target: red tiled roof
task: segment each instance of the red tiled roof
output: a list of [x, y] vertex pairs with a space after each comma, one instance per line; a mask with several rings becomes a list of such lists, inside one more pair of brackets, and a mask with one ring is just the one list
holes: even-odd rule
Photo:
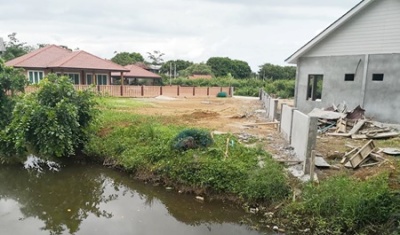
[[5, 63], [8, 66], [27, 68], [63, 68], [86, 69], [106, 70], [117, 71], [129, 71], [121, 66], [112, 62], [98, 57], [84, 51], [75, 51], [73, 52], [63, 48], [53, 45], [49, 45], [22, 56], [14, 59]]
[[[136, 65], [130, 64], [132, 65], [127, 65], [123, 67], [129, 70], [129, 72], [124, 73], [124, 77], [129, 78], [129, 77], [134, 78], [156, 78], [160, 79], [161, 77], [159, 75], [146, 70]], [[112, 72], [112, 76], [120, 76], [120, 73], [118, 73]]]

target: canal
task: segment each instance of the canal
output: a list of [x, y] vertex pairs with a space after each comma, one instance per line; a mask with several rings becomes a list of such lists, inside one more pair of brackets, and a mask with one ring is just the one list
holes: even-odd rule
[[228, 203], [223, 203], [218, 201], [204, 202], [196, 200], [193, 195], [178, 194], [175, 190], [168, 191], [164, 187], [151, 185], [136, 181], [126, 173], [95, 165], [68, 164], [57, 171], [43, 170], [39, 172], [35, 170], [28, 170], [18, 166], [0, 166], [0, 234], [11, 234], [15, 235], [30, 234], [94, 234], [98, 235], [117, 234], [144, 235], [148, 234], [195, 235], [205, 234], [232, 235], [253, 235], [266, 234], [266, 232], [253, 229], [251, 221], [256, 221], [260, 218], [244, 213], [243, 209], [234, 206]]

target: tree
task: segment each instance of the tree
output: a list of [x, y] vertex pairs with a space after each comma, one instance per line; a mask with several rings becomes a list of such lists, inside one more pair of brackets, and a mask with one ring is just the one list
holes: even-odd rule
[[179, 73], [184, 70], [188, 68], [189, 66], [193, 65], [193, 62], [182, 60], [170, 60], [166, 62], [161, 66], [160, 72], [165, 74], [170, 72], [171, 67], [174, 72], [176, 67], [176, 72]]
[[5, 52], [2, 54], [2, 58], [6, 61], [8, 61], [21, 56], [35, 49], [31, 46], [27, 46], [25, 42], [24, 43], [18, 42], [20, 41], [16, 38], [16, 34], [15, 32], [9, 35], [8, 34], [9, 41], [5, 42]]
[[212, 75], [212, 72], [211, 67], [203, 63], [198, 63], [200, 64], [194, 64], [190, 66], [181, 72], [182, 74], [182, 76], [186, 76], [186, 77], [190, 76], [194, 74], [208, 75]]
[[292, 66], [284, 66], [274, 65], [269, 63], [263, 64], [265, 65], [260, 66], [260, 69], [258, 73], [260, 78], [267, 79], [275, 80], [286, 79], [295, 79], [296, 75], [296, 67]]
[[232, 73], [233, 77], [240, 79], [248, 78], [250, 77], [252, 72], [250, 67], [247, 62], [239, 60], [234, 60], [232, 61], [233, 65], [233, 69]]
[[164, 60], [163, 60], [162, 56], [166, 55], [165, 54], [160, 52], [161, 51], [155, 50], [151, 53], [152, 52], [147, 52], [148, 56], [148, 57], [151, 61], [150, 63], [153, 65], [160, 65], [162, 64]]
[[207, 60], [206, 64], [211, 67], [212, 71], [213, 74], [217, 77], [227, 76], [233, 69], [233, 66], [232, 61], [230, 58], [226, 57], [212, 57]]
[[2, 59], [0, 59], [0, 117], [1, 115], [0, 122], [0, 130], [4, 128], [11, 121], [12, 113], [13, 107], [14, 109], [15, 100], [14, 98], [17, 92], [23, 92], [25, 87], [28, 82], [22, 71], [22, 70], [12, 68], [5, 65]]
[[44, 157], [49, 156], [59, 157], [72, 155], [87, 142], [91, 134], [91, 125], [97, 112], [94, 107], [96, 103], [94, 99], [94, 94], [88, 90], [84, 91], [79, 91], [75, 90], [73, 85], [68, 77], [64, 76], [59, 77], [55, 74], [51, 74], [39, 83], [39, 91], [26, 95], [15, 104], [11, 122], [1, 133], [0, 146], [0, 151], [7, 155], [23, 155], [29, 150]]
[[127, 52], [121, 52], [119, 53], [118, 53], [111, 59], [113, 62], [123, 66], [130, 64], [133, 64], [137, 62], [144, 62], [144, 58], [143, 57], [140, 53], [134, 52], [131, 53]]

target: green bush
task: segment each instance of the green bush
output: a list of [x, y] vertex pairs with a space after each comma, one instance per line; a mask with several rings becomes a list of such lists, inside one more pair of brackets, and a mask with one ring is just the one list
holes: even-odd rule
[[213, 140], [209, 132], [207, 131], [195, 129], [188, 129], [181, 131], [172, 141], [174, 149], [186, 151], [187, 149], [204, 148], [210, 146], [213, 142]]
[[95, 104], [93, 92], [87, 91], [76, 91], [73, 86], [68, 77], [61, 77], [51, 74], [42, 81], [39, 85], [39, 90], [34, 93], [26, 95], [16, 103], [12, 116], [12, 121], [5, 129], [2, 135], [6, 138], [6, 143], [3, 142], [0, 148], [7, 151], [6, 155], [21, 155], [29, 151], [36, 153], [42, 156], [53, 156], [57, 157], [74, 155], [76, 150], [81, 148], [88, 140], [91, 134], [91, 124], [94, 119], [97, 112], [94, 108]]
[[311, 228], [314, 234], [376, 234], [376, 230], [382, 231], [387, 223], [393, 216], [399, 212], [399, 197], [391, 192], [388, 185], [388, 176], [384, 174], [366, 181], [362, 182], [343, 176], [331, 178], [317, 186], [308, 184], [304, 189], [301, 201], [293, 203], [287, 208], [286, 213], [287, 217], [291, 219], [295, 224], [296, 229], [303, 227]]

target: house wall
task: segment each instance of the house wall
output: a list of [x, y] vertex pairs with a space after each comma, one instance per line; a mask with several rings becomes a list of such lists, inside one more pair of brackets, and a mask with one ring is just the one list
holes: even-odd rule
[[[299, 110], [306, 113], [310, 112], [314, 108], [324, 108], [334, 104], [345, 102], [350, 110], [360, 104], [366, 111], [366, 115], [380, 121], [386, 122], [399, 123], [400, 107], [400, 98], [399, 94], [400, 80], [400, 54], [381, 54], [379, 55], [367, 55], [316, 57], [304, 57], [299, 59], [298, 64], [298, 75], [296, 101], [296, 105]], [[323, 75], [323, 82], [322, 99], [319, 101], [313, 101], [307, 100], [307, 94], [308, 76], [311, 74], [319, 74]], [[372, 73], [384, 73], [384, 81], [372, 81]], [[344, 77], [346, 73], [352, 73], [356, 75], [354, 81], [344, 81]]]
[[373, 54], [396, 53], [400, 53], [400, 22], [399, 18], [400, 12], [400, 0], [380, 0], [372, 2], [372, 3], [335, 31], [316, 45], [308, 52], [303, 56], [308, 57], [330, 56], [339, 55]]

